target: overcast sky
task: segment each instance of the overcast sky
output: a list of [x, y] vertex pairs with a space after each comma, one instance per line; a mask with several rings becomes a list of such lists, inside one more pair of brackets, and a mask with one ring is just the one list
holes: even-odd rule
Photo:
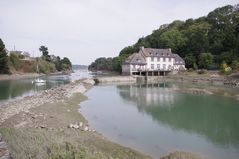
[[0, 0], [0, 37], [4, 42], [8, 50], [13, 50], [15, 45], [16, 50], [23, 50], [28, 52], [35, 56], [39, 56], [40, 54], [38, 49], [40, 45], [44, 45], [48, 47], [50, 54], [54, 54], [63, 57], [69, 57], [73, 64], [90, 64], [96, 57], [112, 57], [117, 56], [119, 52], [123, 47], [134, 44], [140, 37], [145, 36], [149, 34], [163, 24], [169, 23], [175, 20], [185, 20], [189, 18], [197, 18], [206, 15], [215, 8], [230, 4], [235, 5], [239, 0]]

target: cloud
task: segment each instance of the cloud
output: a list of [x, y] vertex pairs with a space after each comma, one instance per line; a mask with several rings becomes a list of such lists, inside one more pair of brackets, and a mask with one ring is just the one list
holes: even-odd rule
[[40, 45], [44, 45], [48, 46], [50, 53], [58, 55], [62, 57], [67, 56], [75, 63], [84, 64], [88, 64], [98, 57], [107, 56], [117, 56], [119, 52], [123, 47], [135, 43], [139, 37], [149, 34], [163, 24], [172, 22], [174, 20], [179, 19], [184, 20], [188, 18], [196, 18], [208, 14], [208, 12], [220, 6], [228, 4], [236, 4], [236, 0], [203, 0], [199, 1], [193, 0], [170, 0], [166, 1], [160, 0], [40, 0], [36, 1], [32, 0], [9, 0], [7, 1], [0, 1], [0, 9], [2, 14], [0, 16], [0, 38], [2, 38], [9, 50], [13, 49], [14, 44], [18, 50], [25, 50], [36, 55], [40, 54], [38, 50]]

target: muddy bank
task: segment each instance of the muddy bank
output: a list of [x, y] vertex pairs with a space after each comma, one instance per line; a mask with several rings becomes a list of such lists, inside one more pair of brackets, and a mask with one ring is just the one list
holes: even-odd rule
[[[93, 86], [94, 81], [90, 79], [83, 79], [58, 88], [40, 92], [36, 95], [12, 102], [0, 106], [0, 132], [5, 143], [7, 143], [3, 149], [5, 154], [8, 154], [5, 152], [10, 152], [12, 158], [67, 158], [113, 158], [131, 159], [132, 158], [151, 158], [139, 152], [123, 146], [113, 143], [106, 138], [94, 131], [88, 124], [87, 120], [78, 111], [79, 107], [79, 103], [87, 99], [88, 98], [82, 94]], [[82, 129], [70, 126], [77, 124], [82, 125]]]

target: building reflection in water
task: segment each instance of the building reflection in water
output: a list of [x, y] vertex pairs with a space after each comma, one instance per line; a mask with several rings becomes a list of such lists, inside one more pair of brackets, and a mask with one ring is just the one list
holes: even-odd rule
[[127, 99], [129, 101], [137, 103], [137, 106], [140, 111], [145, 107], [163, 107], [167, 109], [171, 109], [175, 104], [173, 104], [179, 100], [179, 96], [178, 95], [174, 93], [175, 88], [177, 88], [177, 86], [173, 84], [161, 83], [157, 83], [159, 84], [142, 84], [123, 86], [125, 85], [119, 85], [117, 86], [120, 96]]

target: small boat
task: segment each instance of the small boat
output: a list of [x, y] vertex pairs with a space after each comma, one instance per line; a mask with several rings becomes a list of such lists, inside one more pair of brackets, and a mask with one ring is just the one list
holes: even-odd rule
[[[46, 82], [47, 81], [37, 78], [35, 78], [32, 82], [32, 84], [45, 84]], [[37, 63], [37, 72], [39, 75], [39, 67]]]
[[38, 78], [32, 81], [33, 85], [35, 83], [46, 83], [46, 81]]

